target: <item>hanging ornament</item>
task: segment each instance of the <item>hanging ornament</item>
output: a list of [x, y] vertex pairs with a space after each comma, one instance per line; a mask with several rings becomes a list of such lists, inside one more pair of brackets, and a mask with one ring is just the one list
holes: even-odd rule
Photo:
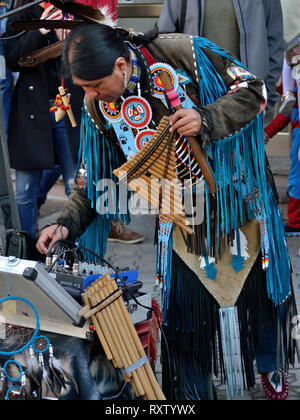
[[55, 114], [55, 118], [56, 122], [58, 122], [67, 114], [70, 120], [72, 127], [76, 127], [77, 125], [71, 108], [70, 101], [70, 97], [71, 95], [69, 94], [67, 89], [66, 89], [62, 86], [58, 87], [59, 92], [60, 93], [56, 95], [56, 97], [54, 105], [50, 108], [50, 112], [54, 112]]
[[141, 150], [141, 148], [145, 146], [149, 141], [155, 133], [155, 131], [153, 130], [147, 129], [142, 131], [136, 136], [135, 141], [137, 150]]
[[206, 277], [211, 280], [216, 280], [218, 271], [217, 270], [215, 266], [215, 258], [206, 256], [201, 256], [199, 257], [200, 263], [200, 269], [203, 269], [205, 272]]
[[135, 129], [140, 129], [144, 128], [148, 126], [152, 119], [152, 112], [151, 107], [148, 101], [141, 97], [137, 96], [131, 96], [126, 99], [123, 103], [121, 112], [124, 119], [127, 124], [131, 127]]
[[166, 291], [169, 286], [168, 281], [168, 269], [170, 266], [170, 260], [172, 252], [173, 247], [171, 241], [172, 235], [173, 223], [167, 216], [160, 213], [159, 216], [158, 244], [157, 253], [157, 260], [156, 285], [160, 285], [162, 290]]
[[100, 109], [102, 112], [105, 118], [112, 123], [118, 122], [122, 120], [123, 117], [122, 116], [121, 108], [118, 108], [115, 103], [111, 102], [107, 103], [109, 102], [100, 101]]
[[175, 70], [169, 65], [165, 63], [154, 63], [150, 68], [153, 84], [153, 89], [154, 91], [153, 96], [154, 96], [160, 99], [165, 99], [165, 91], [162, 83], [159, 77], [159, 72], [164, 71], [168, 73], [170, 77], [173, 86], [176, 91], [177, 89], [179, 84], [178, 83], [178, 78]]
[[248, 242], [246, 237], [240, 229], [237, 229], [235, 233], [235, 237], [233, 241], [233, 245], [230, 248], [230, 252], [232, 256], [232, 266], [236, 272], [237, 272], [241, 271], [244, 267], [245, 266], [245, 262], [249, 257], [249, 255], [247, 251], [248, 249]]

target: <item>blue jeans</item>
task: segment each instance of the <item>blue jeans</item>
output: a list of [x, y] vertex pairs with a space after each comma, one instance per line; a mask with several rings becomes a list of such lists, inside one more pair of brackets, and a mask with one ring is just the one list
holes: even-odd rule
[[6, 131], [7, 134], [8, 132], [8, 127], [10, 108], [14, 90], [14, 85], [17, 79], [18, 75], [18, 73], [12, 73], [7, 67], [6, 70], [6, 78], [4, 79], [0, 79], [0, 85], [2, 96], [3, 111]]
[[16, 170], [16, 201], [18, 208], [21, 226], [22, 230], [28, 232], [35, 237], [36, 235], [36, 227], [38, 207], [46, 201], [47, 194], [62, 173], [64, 182], [66, 195], [70, 195], [76, 174], [77, 165], [73, 162], [65, 127], [64, 120], [55, 123], [55, 117], [53, 113], [51, 115], [55, 153], [58, 159], [59, 166], [55, 166], [53, 170], [25, 170], [27, 171]]

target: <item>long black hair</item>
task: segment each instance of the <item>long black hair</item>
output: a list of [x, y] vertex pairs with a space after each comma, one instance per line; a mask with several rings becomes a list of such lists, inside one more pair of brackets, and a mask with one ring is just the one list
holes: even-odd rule
[[[64, 76], [75, 76], [83, 80], [90, 81], [103, 78], [112, 74], [115, 61], [120, 57], [124, 57], [126, 61], [130, 62], [130, 56], [128, 44], [129, 35], [127, 31], [116, 29], [103, 24], [82, 24], [73, 29], [66, 39], [64, 43], [62, 60]], [[142, 34], [129, 40], [133, 43], [146, 44], [157, 36], [157, 31], [155, 30], [143, 35]]]
[[92, 81], [108, 76], [112, 74], [115, 61], [120, 57], [124, 57], [129, 62], [130, 56], [128, 47], [125, 42], [121, 39], [116, 30], [109, 26], [101, 24], [83, 24], [72, 30], [65, 41], [63, 52], [63, 64], [64, 74], [78, 77], [83, 80]]

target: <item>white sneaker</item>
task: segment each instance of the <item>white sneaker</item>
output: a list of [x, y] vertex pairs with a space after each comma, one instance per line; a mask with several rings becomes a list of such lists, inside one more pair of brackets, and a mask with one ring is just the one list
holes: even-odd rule
[[292, 91], [288, 91], [282, 98], [282, 102], [280, 107], [279, 109], [279, 113], [283, 115], [290, 114], [296, 102], [296, 99], [294, 94]]

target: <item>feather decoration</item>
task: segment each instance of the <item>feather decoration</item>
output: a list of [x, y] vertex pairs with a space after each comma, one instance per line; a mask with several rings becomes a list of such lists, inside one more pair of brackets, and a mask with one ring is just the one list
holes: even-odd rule
[[200, 263], [200, 268], [204, 270], [205, 270], [206, 276], [207, 278], [212, 280], [216, 280], [217, 272], [217, 270], [215, 266], [215, 258], [206, 256], [201, 256], [199, 257]]
[[7, 389], [7, 385], [5, 376], [2, 368], [0, 368], [0, 400], [4, 400], [6, 393]]
[[63, 41], [59, 41], [46, 47], [44, 47], [40, 49], [26, 55], [18, 60], [18, 64], [22, 67], [33, 67], [37, 66], [37, 65], [45, 62], [50, 59], [54, 59], [61, 56], [62, 54], [63, 45]]
[[58, 400], [59, 398], [58, 392], [56, 392], [55, 387], [54, 375], [53, 370], [50, 369], [48, 370], [45, 365], [44, 359], [42, 354], [39, 354], [39, 363], [42, 368], [42, 379], [45, 385], [47, 390], [49, 390]]
[[57, 363], [56, 362], [56, 358], [54, 361], [53, 352], [53, 348], [51, 344], [49, 347], [49, 368], [51, 373], [49, 374], [53, 375], [54, 381], [56, 378], [59, 382], [61, 387], [66, 388], [64, 377], [59, 369], [56, 368]]
[[30, 20], [16, 21], [9, 24], [9, 30], [17, 31], [28, 30], [36, 30], [41, 28], [48, 29], [65, 29], [72, 30], [77, 26], [84, 23], [94, 23], [103, 24], [116, 29], [117, 23], [114, 19], [113, 15], [109, 10], [108, 5], [98, 9], [95, 9], [90, 6], [85, 5], [71, 1], [54, 0], [50, 2], [65, 13], [75, 16], [75, 20], [70, 19], [68, 20]]
[[64, 12], [72, 15], [77, 18], [81, 19], [86, 22], [93, 23], [99, 23], [114, 27], [116, 27], [116, 23], [113, 19], [111, 12], [110, 14], [108, 5], [98, 9], [95, 9], [90, 6], [84, 5], [80, 3], [74, 2], [73, 1], [51, 0], [51, 2], [54, 6], [58, 8]]
[[66, 388], [66, 380], [68, 380], [72, 384], [74, 388], [76, 393], [79, 393], [79, 391], [77, 383], [73, 377], [64, 369], [62, 362], [53, 356], [53, 349], [52, 345], [50, 345], [49, 350], [49, 367], [54, 376], [54, 382], [56, 378], [60, 383], [61, 387]]
[[230, 253], [232, 257], [232, 266], [236, 272], [237, 272], [241, 271], [244, 267], [245, 261], [249, 258], [248, 249], [248, 242], [246, 237], [240, 229], [236, 229], [235, 235], [232, 246], [230, 248]]
[[32, 395], [33, 399], [40, 399], [41, 395], [42, 379], [42, 368], [39, 363], [38, 360], [35, 355], [32, 347], [30, 346], [29, 350], [30, 356], [29, 360], [27, 361], [26, 372], [26, 376], [28, 379], [30, 383], [30, 395]]
[[62, 362], [54, 357], [52, 359], [51, 365], [52, 363], [52, 368], [55, 373], [59, 378], [60, 381], [63, 382], [64, 386], [62, 387], [66, 388], [66, 380], [70, 382], [74, 388], [75, 392], [79, 395], [79, 390], [78, 385], [74, 378], [64, 369]]
[[31, 389], [30, 391], [29, 381], [26, 380], [26, 376], [24, 372], [23, 372], [21, 380], [20, 396], [20, 400], [34, 400], [34, 398], [32, 398]]

